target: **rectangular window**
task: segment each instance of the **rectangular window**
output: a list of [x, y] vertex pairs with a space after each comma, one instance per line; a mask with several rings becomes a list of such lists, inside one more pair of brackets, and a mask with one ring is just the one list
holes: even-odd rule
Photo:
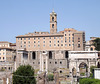
[[78, 38], [78, 42], [80, 42], [80, 38]]
[[78, 48], [80, 48], [80, 44], [78, 44]]
[[56, 37], [53, 38], [56, 39]]
[[65, 39], [66, 40], [67, 40], [66, 36]]
[[48, 42], [51, 43], [51, 41]]
[[24, 48], [26, 48], [26, 45], [24, 45]]
[[26, 44], [26, 42], [23, 43]]
[[51, 37], [48, 38], [51, 39]]
[[63, 43], [63, 40], [61, 40], [61, 43]]
[[67, 44], [64, 45], [67, 46]]
[[45, 45], [42, 46], [45, 47]]
[[71, 44], [68, 45], [71, 46]]
[[45, 43], [45, 41], [42, 42]]
[[63, 44], [60, 45], [63, 46]]
[[51, 47], [51, 43], [49, 46]]
[[22, 38], [21, 39], [22, 41]]
[[42, 38], [45, 39], [45, 37]]
[[30, 40], [30, 38], [27, 39]]
[[23, 39], [26, 40], [26, 38]]

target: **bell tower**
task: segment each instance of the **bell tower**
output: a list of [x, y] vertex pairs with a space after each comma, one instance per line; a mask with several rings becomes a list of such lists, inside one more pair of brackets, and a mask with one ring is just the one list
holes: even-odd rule
[[50, 12], [50, 33], [52, 34], [57, 33], [57, 15], [54, 11], [54, 9], [51, 14]]

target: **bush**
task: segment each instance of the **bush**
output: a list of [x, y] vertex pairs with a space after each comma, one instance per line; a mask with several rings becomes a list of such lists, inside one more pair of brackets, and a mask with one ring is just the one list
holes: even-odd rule
[[85, 73], [80, 73], [81, 76], [85, 76]]
[[80, 79], [79, 83], [82, 84], [100, 84], [100, 80], [96, 79], [82, 78], [84, 79]]
[[47, 77], [48, 77], [48, 81], [53, 81], [54, 79], [54, 75], [52, 74], [48, 74]]

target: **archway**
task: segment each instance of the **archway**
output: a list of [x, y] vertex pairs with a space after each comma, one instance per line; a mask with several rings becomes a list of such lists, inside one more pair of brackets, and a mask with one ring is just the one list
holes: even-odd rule
[[88, 67], [86, 63], [82, 62], [81, 64], [80, 62], [79, 68], [80, 72], [80, 76], [87, 76], [88, 72]]

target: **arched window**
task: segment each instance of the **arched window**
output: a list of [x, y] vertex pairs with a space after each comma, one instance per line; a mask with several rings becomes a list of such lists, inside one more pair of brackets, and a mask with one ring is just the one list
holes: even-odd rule
[[52, 53], [53, 52], [49, 51], [49, 59], [52, 59]]
[[91, 51], [93, 51], [93, 48], [91, 48]]
[[34, 51], [32, 54], [32, 59], [36, 59], [36, 55]]
[[54, 28], [54, 24], [52, 24], [52, 28]]
[[66, 58], [70, 57], [68, 55], [68, 51], [66, 51], [65, 54], [65, 58]]
[[52, 21], [54, 21], [54, 17], [52, 17]]

